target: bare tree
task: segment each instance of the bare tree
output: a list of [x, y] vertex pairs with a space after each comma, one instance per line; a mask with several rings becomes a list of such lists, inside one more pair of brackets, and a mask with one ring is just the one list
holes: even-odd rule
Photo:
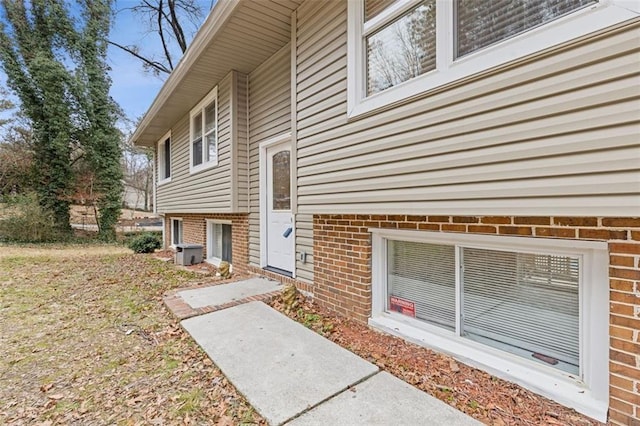
[[[152, 72], [156, 75], [168, 74], [173, 70], [179, 59], [186, 50], [190, 40], [201, 23], [204, 12], [202, 1], [194, 0], [141, 0], [137, 5], [125, 8], [118, 12], [129, 11], [147, 23], [148, 32], [156, 34], [163, 52], [160, 56], [147, 52], [143, 52], [139, 45], [131, 44], [125, 44], [110, 40], [110, 44], [127, 52], [142, 62], [144, 68]], [[209, 7], [213, 3], [209, 1]]]

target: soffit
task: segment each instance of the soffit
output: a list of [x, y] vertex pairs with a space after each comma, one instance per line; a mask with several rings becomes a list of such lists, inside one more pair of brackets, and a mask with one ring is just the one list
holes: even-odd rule
[[248, 74], [290, 41], [290, 15], [303, 0], [219, 0], [178, 65], [166, 81], [131, 138], [137, 146], [152, 146], [180, 119], [232, 70]]

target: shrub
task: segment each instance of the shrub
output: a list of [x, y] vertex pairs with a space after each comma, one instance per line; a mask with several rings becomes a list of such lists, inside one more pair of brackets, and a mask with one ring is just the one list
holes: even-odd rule
[[144, 233], [130, 240], [127, 246], [136, 253], [151, 253], [156, 249], [161, 247], [162, 243], [158, 236], [150, 233]]
[[33, 193], [5, 197], [5, 203], [0, 210], [0, 241], [24, 243], [35, 243], [61, 241], [68, 239], [70, 235], [61, 233], [55, 229], [53, 217], [42, 210], [37, 200], [37, 196]]

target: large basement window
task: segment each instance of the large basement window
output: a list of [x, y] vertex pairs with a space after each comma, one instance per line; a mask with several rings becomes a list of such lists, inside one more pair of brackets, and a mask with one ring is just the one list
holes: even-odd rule
[[[426, 343], [476, 362], [491, 369], [502, 370], [508, 378], [539, 389], [547, 386], [552, 397], [559, 391], [558, 382], [578, 390], [558, 397], [584, 394], [585, 388], [604, 404], [606, 417], [607, 389], [607, 253], [605, 243], [488, 236], [439, 234], [374, 230], [374, 302], [372, 323], [397, 330], [412, 329], [407, 335], [422, 334]], [[563, 402], [580, 410], [580, 404]], [[589, 411], [590, 401], [582, 407]]]
[[348, 2], [348, 53], [347, 94], [348, 112], [351, 117], [364, 114], [523, 57], [637, 17], [640, 10], [640, 3], [623, 0], [497, 0], [493, 1], [463, 0], [353, 0]]
[[232, 262], [232, 226], [231, 222], [226, 222], [214, 220], [207, 220], [207, 260], [219, 267], [221, 261], [225, 261], [231, 264]]

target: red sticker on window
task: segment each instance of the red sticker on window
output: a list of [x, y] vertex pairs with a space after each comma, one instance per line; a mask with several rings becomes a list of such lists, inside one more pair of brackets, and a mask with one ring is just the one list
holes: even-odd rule
[[410, 301], [393, 296], [390, 297], [389, 310], [391, 311], [400, 313], [415, 318], [415, 303]]

